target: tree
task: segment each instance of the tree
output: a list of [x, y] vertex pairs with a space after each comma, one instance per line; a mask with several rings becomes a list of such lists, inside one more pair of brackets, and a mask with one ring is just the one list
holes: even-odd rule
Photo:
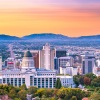
[[58, 78], [55, 85], [55, 88], [60, 89], [62, 86], [60, 79]]
[[13, 100], [22, 100], [20, 98], [16, 98]]
[[11, 89], [13, 90], [10, 90], [9, 94], [8, 94], [10, 98], [14, 99], [15, 98], [17, 94], [15, 90], [16, 89]]
[[19, 88], [22, 90], [27, 90], [26, 84], [24, 84]]
[[18, 97], [22, 100], [26, 100], [26, 94], [27, 94], [26, 90], [22, 90], [18, 92]]
[[77, 100], [77, 97], [75, 96], [71, 96], [73, 97], [69, 100]]
[[32, 86], [28, 88], [28, 94], [32, 94], [32, 97], [34, 97], [36, 92], [37, 92], [37, 89], [39, 88]]
[[43, 94], [44, 96], [46, 92], [45, 93], [46, 89], [42, 88], [40, 88], [40, 90], [39, 88], [35, 94], [41, 98]]
[[100, 100], [100, 94], [98, 93], [94, 93], [90, 96], [89, 100]]
[[79, 81], [80, 84], [83, 85], [84, 85], [84, 76], [80, 76]]
[[100, 87], [100, 76], [92, 80], [91, 85], [96, 87]]
[[90, 78], [86, 77], [84, 77], [84, 84], [88, 86], [89, 84], [90, 86], [91, 82]]
[[98, 77], [96, 75], [92, 73], [89, 73], [84, 76], [90, 78], [91, 81], [96, 78]]
[[73, 80], [77, 87], [78, 85], [79, 87], [80, 81], [80, 75], [75, 75], [73, 78]]

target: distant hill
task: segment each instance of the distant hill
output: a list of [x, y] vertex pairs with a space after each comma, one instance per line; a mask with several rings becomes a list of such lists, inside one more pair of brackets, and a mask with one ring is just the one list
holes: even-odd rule
[[86, 40], [84, 39], [89, 40], [93, 40], [100, 39], [100, 35], [84, 36], [83, 36], [75, 38], [73, 36], [73, 38], [59, 34], [47, 33], [42, 33], [40, 34], [33, 34], [25, 36], [21, 38], [15, 36], [11, 36], [2, 34], [0, 36], [0, 40], [31, 40], [29, 39], [33, 40], [44, 41], [51, 41], [55, 40], [56, 41], [61, 40], [61, 41], [70, 39], [73, 40]]
[[19, 40], [21, 39], [15, 36], [12, 36], [1, 34], [0, 36], [0, 40]]
[[94, 35], [90, 36], [83, 36], [77, 38], [79, 39], [100, 39], [100, 35]]
[[34, 39], [39, 40], [37, 39], [42, 40], [54, 40], [65, 39], [69, 39], [69, 37], [59, 34], [47, 33], [44, 33], [40, 34], [33, 34], [22, 37], [22, 39]]

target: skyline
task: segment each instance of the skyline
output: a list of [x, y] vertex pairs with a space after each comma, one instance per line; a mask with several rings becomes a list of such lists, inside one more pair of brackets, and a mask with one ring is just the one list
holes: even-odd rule
[[99, 26], [100, 22], [100, 1], [98, 0], [83, 0], [62, 0], [21, 0], [0, 0], [0, 34], [4, 34], [16, 36], [20, 37], [34, 33], [56, 33], [65, 35], [71, 37], [75, 37], [89, 35], [95, 35], [100, 34], [100, 30]]

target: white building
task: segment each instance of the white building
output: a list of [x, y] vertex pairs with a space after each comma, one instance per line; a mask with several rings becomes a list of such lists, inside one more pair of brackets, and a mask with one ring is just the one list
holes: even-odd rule
[[59, 67], [66, 67], [66, 65], [68, 62], [69, 66], [73, 66], [73, 58], [70, 56], [66, 56], [68, 57], [59, 57], [58, 60]]
[[0, 55], [0, 71], [2, 71], [2, 57]]
[[55, 86], [56, 80], [59, 78], [61, 80], [62, 86], [71, 87], [75, 86], [74, 85], [73, 80], [73, 76], [57, 76], [56, 71], [53, 70], [41, 69], [36, 70], [34, 66], [34, 63], [32, 55], [30, 52], [31, 51], [27, 51], [24, 55], [22, 62], [22, 66], [21, 69], [12, 69], [2, 70], [0, 73], [0, 84], [9, 84], [9, 83], [14, 86], [21, 86], [22, 84], [26, 84], [27, 87], [31, 86], [35, 86], [39, 88], [54, 88]]
[[60, 67], [60, 74], [62, 74], [66, 75], [67, 74], [72, 76], [77, 75], [78, 71], [78, 68], [76, 67], [71, 67], [69, 63], [70, 62], [67, 62], [66, 67]]
[[43, 46], [43, 49], [39, 51], [39, 68], [43, 68], [49, 70], [54, 70], [54, 63], [55, 51], [50, 49], [50, 46], [47, 42], [45, 46]]

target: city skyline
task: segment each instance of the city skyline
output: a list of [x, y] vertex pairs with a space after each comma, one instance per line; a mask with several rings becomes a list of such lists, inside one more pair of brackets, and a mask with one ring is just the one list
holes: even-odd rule
[[14, 35], [20, 37], [34, 33], [51, 33], [62, 34], [67, 36], [74, 37], [89, 35], [95, 35], [100, 34], [100, 30], [99, 26], [100, 20], [100, 1], [98, 0], [83, 0], [62, 0], [21, 0], [0, 0], [0, 34]]

